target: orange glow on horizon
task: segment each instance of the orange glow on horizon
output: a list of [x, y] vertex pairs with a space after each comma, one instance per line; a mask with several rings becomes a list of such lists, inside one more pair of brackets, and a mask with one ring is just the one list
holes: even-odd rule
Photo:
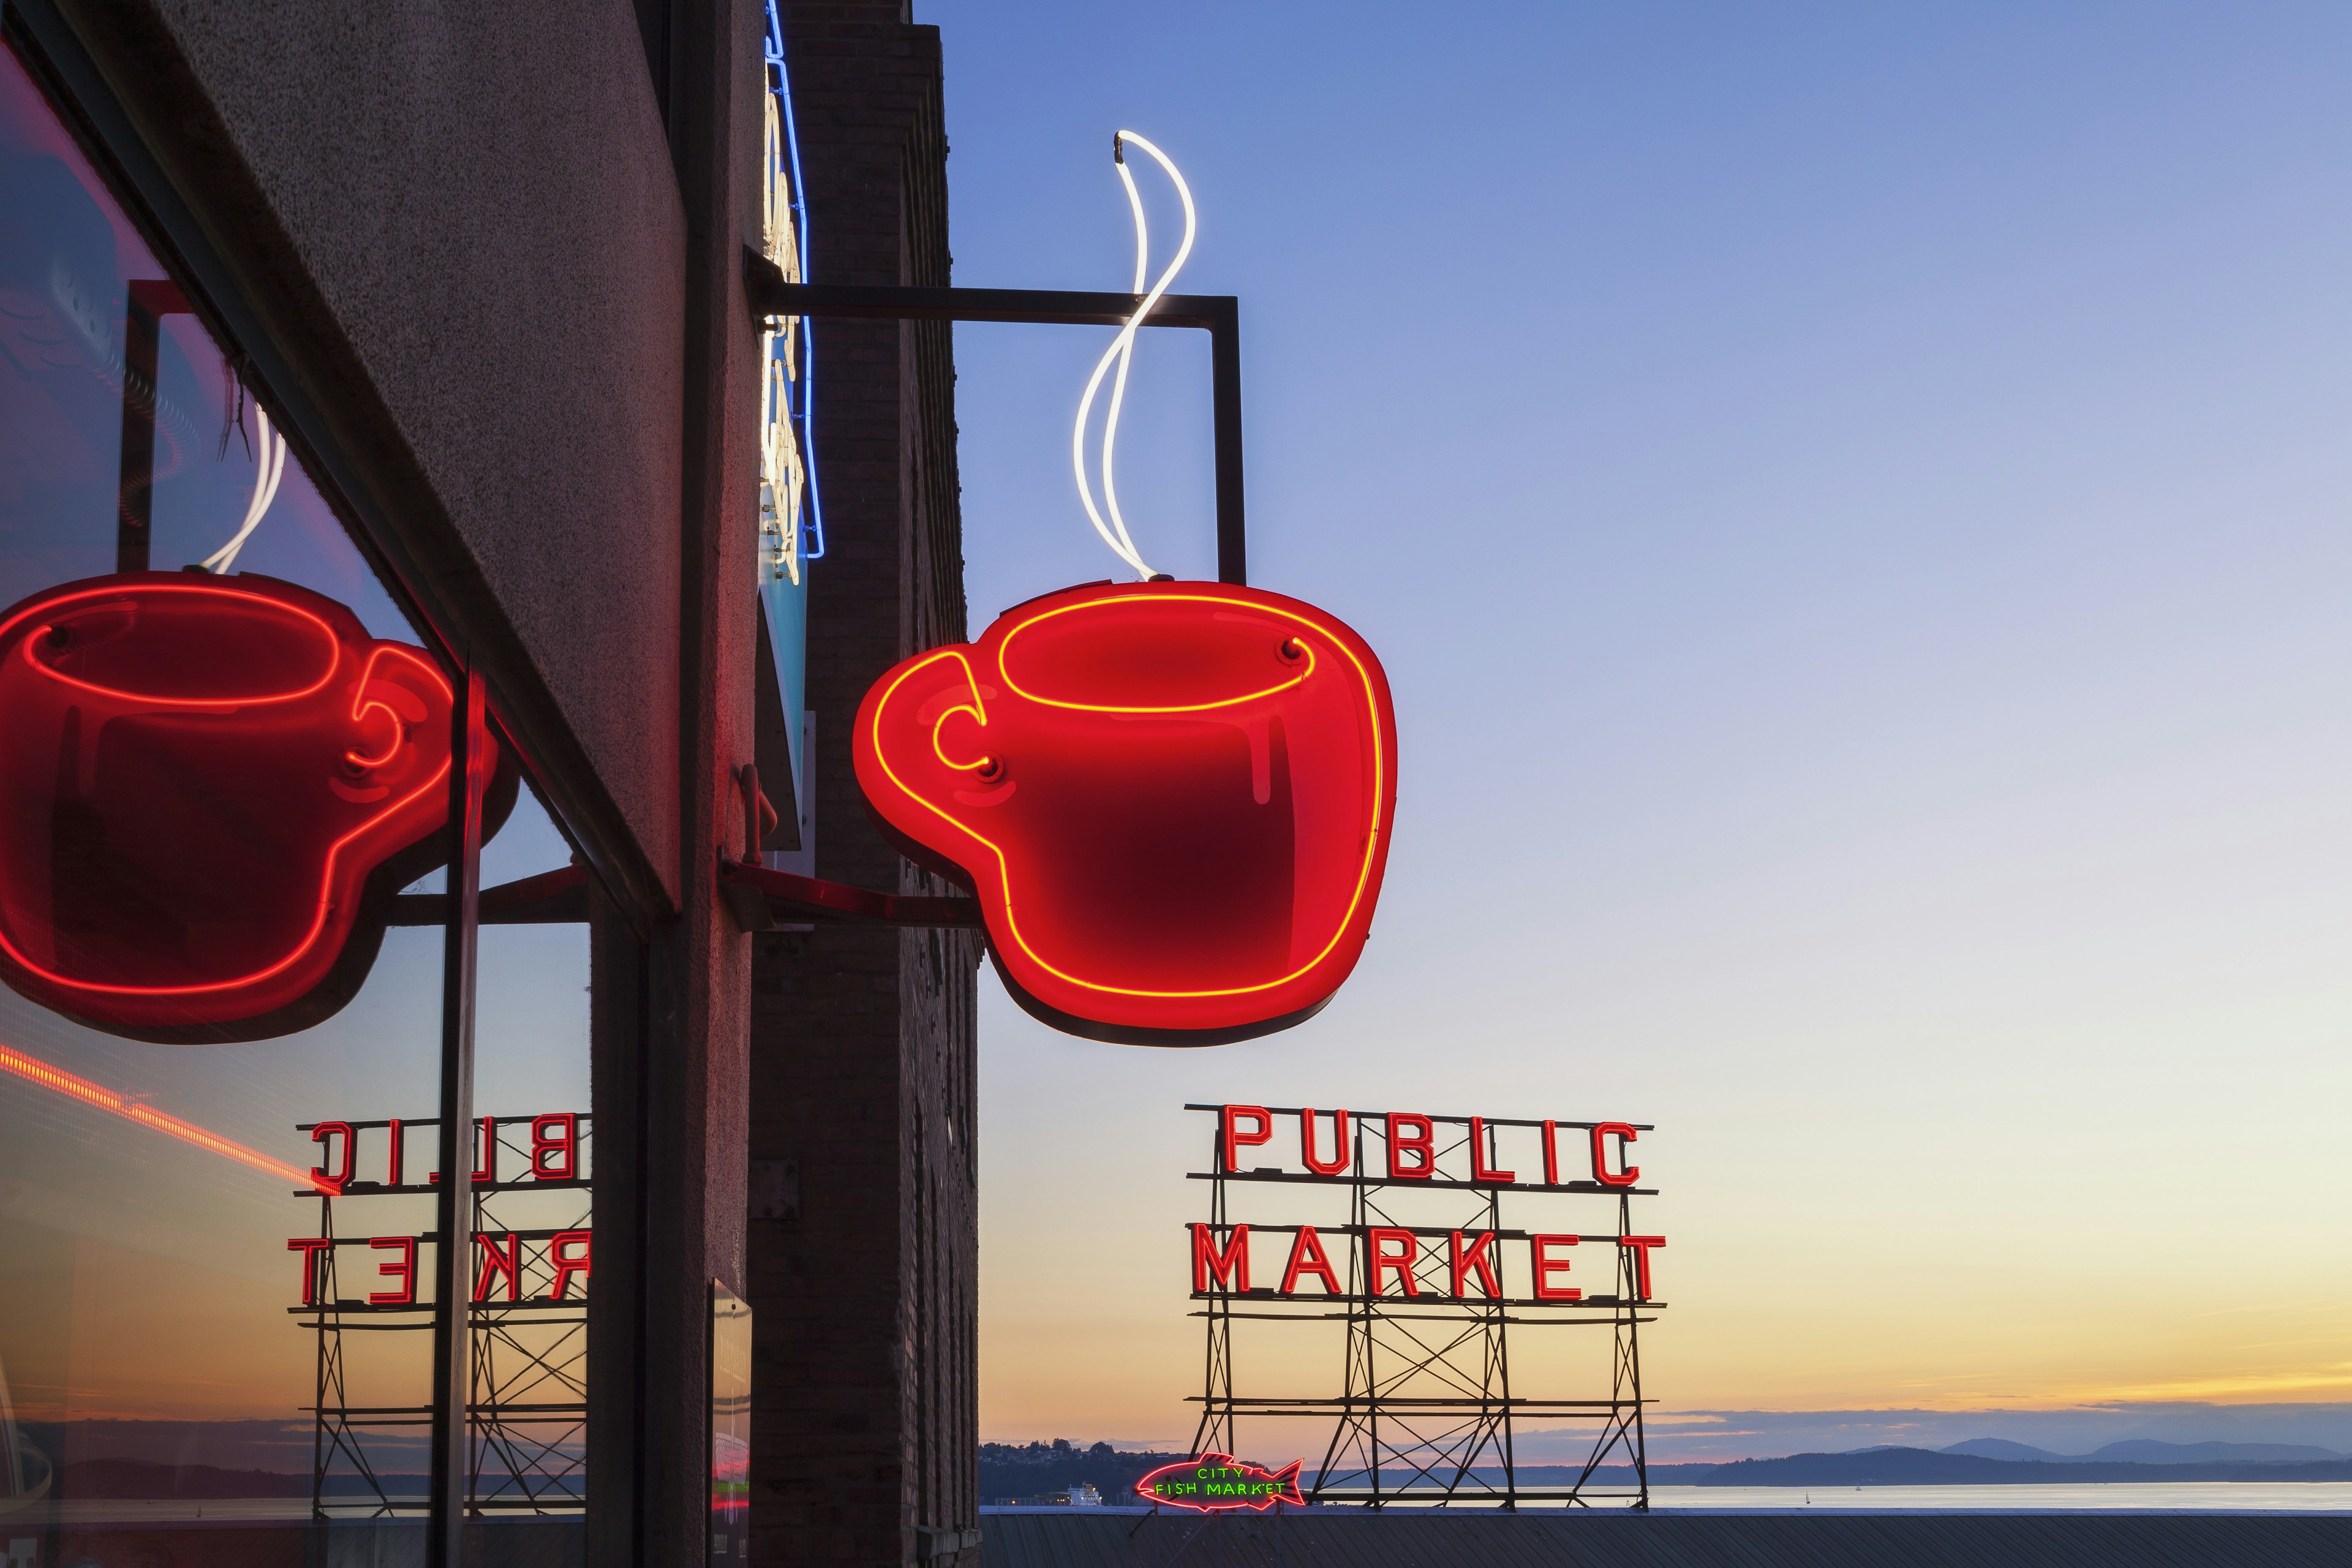
[[340, 1194], [340, 1183], [320, 1179], [310, 1171], [283, 1163], [237, 1142], [9, 1047], [0, 1044], [0, 1068], [24, 1080], [234, 1161], [329, 1196]]

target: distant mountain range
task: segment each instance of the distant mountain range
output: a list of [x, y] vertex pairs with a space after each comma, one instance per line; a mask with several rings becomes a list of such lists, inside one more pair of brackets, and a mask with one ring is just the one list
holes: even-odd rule
[[2326, 1448], [2307, 1445], [2219, 1441], [2182, 1444], [2139, 1439], [2111, 1442], [2085, 1455], [2064, 1455], [2001, 1438], [1978, 1438], [1943, 1447], [1940, 1452], [2002, 1460], [2060, 1463], [2080, 1463], [2107, 1461], [2148, 1464], [2276, 1463], [2286, 1464], [2338, 1460], [2347, 1457]]
[[[1777, 1458], [1743, 1460], [1710, 1467], [1699, 1476], [1675, 1475], [1672, 1484], [1718, 1486], [2012, 1485], [2209, 1481], [2352, 1481], [2352, 1459], [2287, 1445], [2212, 1443], [2191, 1445], [2136, 1442], [2113, 1444], [2092, 1457], [1997, 1458], [1983, 1452], [1935, 1451], [1893, 1446], [1837, 1454], [1801, 1454]], [[2002, 1451], [2039, 1452], [2021, 1445], [1986, 1438], [1959, 1447], [1996, 1445]], [[2162, 1459], [2102, 1458], [2111, 1449], [2160, 1453]], [[2284, 1461], [2254, 1457], [2283, 1449], [2297, 1456]], [[2217, 1450], [2233, 1457], [2221, 1458], [2183, 1458]], [[1653, 1479], [1663, 1481], [1665, 1467], [1653, 1466]], [[1676, 1465], [1675, 1472], [1696, 1471], [1698, 1466]]]
[[[2352, 1459], [2326, 1448], [2292, 1444], [2211, 1442], [2181, 1445], [2138, 1439], [2111, 1443], [2088, 1455], [2066, 1456], [2001, 1439], [1982, 1437], [1937, 1451], [1895, 1446], [1721, 1463], [1653, 1463], [1648, 1469], [1652, 1485], [1723, 1487], [1834, 1487], [1968, 1485], [2047, 1485], [2206, 1481], [2352, 1482]], [[1078, 1483], [1096, 1486], [1107, 1505], [1128, 1505], [1136, 1476], [1188, 1456], [1035, 1444], [1024, 1447], [984, 1444], [979, 1456], [982, 1501], [1037, 1500]], [[1551, 1489], [1570, 1485], [1580, 1471], [1576, 1466], [1523, 1465], [1517, 1470], [1520, 1487]], [[1591, 1478], [1599, 1483], [1622, 1486], [1633, 1480], [1630, 1467], [1611, 1465]], [[1500, 1485], [1500, 1470], [1482, 1466], [1475, 1474], [1486, 1484]]]

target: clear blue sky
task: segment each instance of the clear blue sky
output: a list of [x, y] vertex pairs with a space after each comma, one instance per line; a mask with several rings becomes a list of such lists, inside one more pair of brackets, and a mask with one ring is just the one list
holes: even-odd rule
[[[1119, 1050], [1048, 1034], [982, 983], [984, 1428], [991, 1436], [1182, 1436], [1197, 1360], [1179, 1226], [1199, 1203], [1192, 1099], [1645, 1120], [1670, 1321], [1649, 1341], [1653, 1390], [1675, 1408], [2043, 1407], [2096, 1399], [2327, 1401], [2352, 1388], [2352, 1141], [2344, 1137], [2352, 970], [2352, 20], [2343, 6], [920, 5], [945, 35], [957, 282], [1118, 289], [1132, 266], [1109, 133], [1132, 127], [1180, 162], [1202, 205], [1202, 239], [1179, 289], [1243, 298], [1253, 580], [1343, 615], [1381, 651], [1399, 700], [1402, 787], [1389, 885], [1364, 968], [1321, 1018], [1263, 1043], [1188, 1055]], [[957, 339], [972, 618], [1117, 566], [1089, 532], [1067, 477], [1068, 421], [1102, 331], [966, 326]], [[1184, 576], [1211, 571], [1206, 345], [1166, 333], [1139, 358], [1120, 484], [1146, 551]]]

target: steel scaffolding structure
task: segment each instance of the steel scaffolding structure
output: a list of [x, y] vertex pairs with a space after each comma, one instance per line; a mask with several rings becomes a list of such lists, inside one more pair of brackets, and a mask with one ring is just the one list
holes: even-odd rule
[[[473, 1186], [473, 1235], [541, 1245], [513, 1247], [514, 1283], [501, 1288], [502, 1273], [477, 1257], [478, 1295], [471, 1310], [467, 1511], [474, 1512], [568, 1512], [584, 1506], [587, 1301], [565, 1278], [562, 1296], [553, 1294], [562, 1270], [548, 1244], [592, 1231], [592, 1178], [487, 1180], [478, 1172]], [[344, 1334], [432, 1331], [436, 1308], [433, 1302], [382, 1303], [341, 1293], [336, 1258], [344, 1247], [370, 1247], [373, 1237], [336, 1233], [337, 1204], [388, 1195], [433, 1196], [437, 1184], [352, 1182], [336, 1194], [303, 1191], [320, 1205], [320, 1238], [310, 1303], [287, 1310], [317, 1336], [312, 1505], [315, 1519], [423, 1511], [426, 1500], [391, 1490], [382, 1461], [384, 1435], [432, 1426], [433, 1405], [355, 1405], [349, 1401]], [[482, 1170], [494, 1173], [511, 1156], [530, 1171], [530, 1151], [513, 1138], [534, 1119], [485, 1119], [488, 1138], [477, 1137]], [[526, 1227], [503, 1221], [530, 1194], [576, 1205], [571, 1226]], [[432, 1147], [440, 1123], [427, 1121], [342, 1122], [353, 1133], [400, 1128]], [[591, 1117], [577, 1115], [572, 1169], [588, 1171]], [[336, 1496], [330, 1484], [339, 1475], [357, 1478], [362, 1490]], [[428, 1231], [414, 1238], [423, 1247], [438, 1240]]]
[[[1208, 1231], [1222, 1249], [1237, 1231], [1297, 1238], [1305, 1226], [1237, 1221], [1230, 1208], [1234, 1188], [1261, 1183], [1348, 1187], [1347, 1223], [1315, 1228], [1319, 1237], [1348, 1237], [1344, 1292], [1283, 1295], [1269, 1288], [1232, 1289], [1213, 1274], [1192, 1296], [1206, 1324], [1205, 1381], [1193, 1452], [1237, 1453], [1235, 1424], [1245, 1417], [1309, 1418], [1331, 1422], [1331, 1434], [1307, 1500], [1381, 1507], [1402, 1504], [1562, 1502], [1573, 1507], [1616, 1500], [1645, 1510], [1649, 1498], [1638, 1330], [1666, 1304], [1649, 1298], [1646, 1256], [1633, 1232], [1632, 1201], [1656, 1189], [1589, 1182], [1503, 1182], [1447, 1175], [1447, 1169], [1497, 1170], [1495, 1130], [1509, 1126], [1592, 1131], [1596, 1123], [1427, 1117], [1453, 1139], [1433, 1147], [1430, 1177], [1390, 1177], [1384, 1113], [1358, 1113], [1347, 1174], [1227, 1169], [1222, 1114], [1208, 1170], [1188, 1175], [1211, 1184]], [[1613, 1289], [1572, 1300], [1482, 1293], [1455, 1296], [1451, 1237], [1492, 1233], [1495, 1246], [1528, 1243], [1538, 1232], [1505, 1226], [1505, 1194], [1516, 1204], [1568, 1194], [1610, 1199], [1617, 1230], [1573, 1239], [1611, 1246], [1615, 1259]], [[1236, 1394], [1236, 1322], [1330, 1323], [1346, 1323], [1341, 1393], [1329, 1397]], [[1513, 1388], [1510, 1330], [1606, 1328], [1613, 1337], [1607, 1398], [1552, 1398]], [[1521, 1485], [1516, 1437], [1528, 1422], [1597, 1422], [1576, 1479], [1566, 1487]], [[1366, 1241], [1376, 1230], [1415, 1237], [1411, 1272], [1418, 1295], [1381, 1291]], [[1461, 1206], [1438, 1217], [1459, 1222], [1432, 1225], [1428, 1210], [1452, 1198]], [[1601, 1476], [1604, 1465], [1632, 1470], [1631, 1483]], [[1483, 1160], [1471, 1159], [1474, 1126], [1484, 1139]], [[1270, 1107], [1272, 1117], [1314, 1114]]]

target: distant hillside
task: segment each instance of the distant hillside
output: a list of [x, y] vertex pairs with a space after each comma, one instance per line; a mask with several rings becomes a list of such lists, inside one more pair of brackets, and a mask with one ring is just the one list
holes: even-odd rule
[[[313, 1481], [310, 1474], [258, 1469], [236, 1469], [203, 1464], [162, 1464], [140, 1459], [100, 1458], [66, 1465], [54, 1495], [61, 1500], [247, 1500], [268, 1498], [308, 1498]], [[389, 1497], [423, 1498], [429, 1489], [429, 1478], [422, 1473], [380, 1473], [376, 1479]], [[373, 1492], [367, 1482], [355, 1474], [331, 1474], [326, 1491], [332, 1497], [365, 1497]]]
[[2150, 1464], [2295, 1464], [2337, 1460], [2347, 1457], [2333, 1450], [2310, 1445], [2214, 1441], [2185, 1445], [2138, 1438], [2112, 1442], [2087, 1455], [2064, 1455], [2000, 1438], [1979, 1438], [1945, 1447], [1940, 1452], [2005, 1460], [2025, 1460], [2075, 1464], [2093, 1461], [2115, 1461]]
[[1891, 1447], [1841, 1454], [1802, 1454], [1778, 1458], [1744, 1460], [1718, 1466], [1696, 1483], [1704, 1486], [1991, 1485], [2210, 1481], [2352, 1481], [2352, 1460], [2336, 1459], [2301, 1463], [2231, 1463], [2148, 1464], [2089, 1458], [2021, 1461], [1988, 1458], [1983, 1455]]
[[[2099, 1455], [2070, 1458], [1998, 1439], [1978, 1439], [1942, 1452], [1900, 1447], [1718, 1463], [1656, 1463], [1648, 1468], [1653, 1486], [1778, 1487], [2014, 1485], [2208, 1481], [2352, 1482], [2352, 1460], [2300, 1446], [2255, 1444], [2169, 1445], [2142, 1442], [2111, 1445]], [[1065, 1444], [982, 1445], [979, 1456], [980, 1496], [984, 1505], [1045, 1498], [1079, 1485], [1093, 1485], [1108, 1506], [1131, 1505], [1135, 1480], [1150, 1470], [1192, 1458], [1184, 1454], [1113, 1450], [1107, 1443], [1083, 1448]], [[1580, 1466], [1528, 1465], [1517, 1468], [1518, 1485], [1530, 1489], [1562, 1489], [1577, 1480]], [[1612, 1464], [1591, 1478], [1597, 1484], [1623, 1487], [1634, 1479], [1630, 1467]], [[2188, 1456], [2187, 1462], [2152, 1463], [2103, 1457], [2116, 1450]], [[1499, 1487], [1500, 1469], [1480, 1466], [1476, 1480]], [[1265, 1462], [1282, 1462], [1291, 1456], [1260, 1456]], [[1302, 1479], [1310, 1489], [1315, 1480], [1311, 1469]], [[2249, 1454], [2289, 1458], [2247, 1459]]]
[[[979, 1455], [980, 1498], [984, 1505], [996, 1506], [1008, 1499], [1033, 1500], [1067, 1491], [1074, 1485], [1094, 1485], [1107, 1506], [1129, 1506], [1139, 1502], [1133, 1492], [1135, 1480], [1154, 1468], [1192, 1458], [1190, 1454], [1113, 1450], [1107, 1443], [1084, 1447], [1065, 1444], [982, 1445]], [[1518, 1483], [1523, 1489], [1563, 1489], [1575, 1481], [1581, 1469], [1578, 1466], [1528, 1465], [1517, 1468]], [[1651, 1465], [1650, 1475], [1653, 1485], [1697, 1485], [1718, 1467], [1713, 1463]], [[1596, 1484], [1627, 1486], [1634, 1478], [1630, 1466], [1605, 1466], [1592, 1477]], [[1500, 1486], [1499, 1468], [1481, 1467], [1474, 1473], [1481, 1482]], [[1257, 1455], [1262, 1463], [1283, 1463], [1293, 1456]], [[1400, 1487], [1412, 1478], [1401, 1472], [1391, 1478]], [[1303, 1484], [1311, 1488], [1315, 1479], [1311, 1471], [1303, 1477]]]
[[2158, 1464], [2227, 1463], [2299, 1464], [2343, 1459], [2347, 1457], [2326, 1448], [2305, 1445], [2217, 1441], [2184, 1444], [2138, 1439], [2108, 1443], [2088, 1456], [2090, 1459]]
[[64, 1468], [57, 1495], [62, 1500], [194, 1500], [310, 1497], [311, 1477], [259, 1470], [233, 1470], [207, 1465], [163, 1465], [137, 1459], [107, 1458], [76, 1462]]
[[1029, 1499], [1062, 1492], [1076, 1485], [1093, 1485], [1108, 1505], [1123, 1506], [1133, 1500], [1134, 1482], [1153, 1468], [1192, 1458], [1190, 1454], [1118, 1451], [1103, 1442], [1084, 1448], [1059, 1440], [1054, 1444], [1035, 1443], [1024, 1446], [984, 1444], [979, 1449], [979, 1495], [983, 1505], [994, 1505], [1006, 1499]]
[[2000, 1460], [2014, 1461], [2068, 1462], [2074, 1458], [2010, 1440], [1988, 1437], [1973, 1439], [1948, 1446], [1939, 1451], [1948, 1454], [1958, 1454]]

